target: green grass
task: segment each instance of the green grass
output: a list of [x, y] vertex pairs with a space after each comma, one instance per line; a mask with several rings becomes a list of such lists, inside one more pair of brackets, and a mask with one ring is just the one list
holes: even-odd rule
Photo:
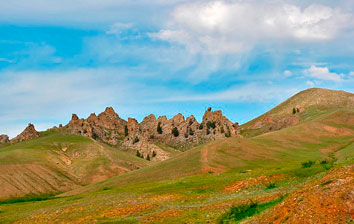
[[281, 197], [272, 201], [260, 204], [257, 203], [250, 200], [250, 202], [246, 204], [235, 205], [230, 208], [228, 212], [225, 213], [218, 219], [218, 223], [223, 224], [231, 223], [235, 223], [240, 221], [248, 217], [250, 217], [258, 214], [265, 210], [270, 208], [281, 202], [284, 198], [285, 197]]

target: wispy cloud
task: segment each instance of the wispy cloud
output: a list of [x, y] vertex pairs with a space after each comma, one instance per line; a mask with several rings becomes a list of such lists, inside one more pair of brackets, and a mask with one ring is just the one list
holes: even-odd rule
[[329, 68], [327, 67], [323, 67], [311, 66], [309, 69], [305, 70], [305, 73], [311, 77], [321, 80], [325, 80], [337, 82], [342, 81], [342, 79], [344, 76], [344, 74], [338, 74], [334, 72], [330, 72]]
[[258, 1], [208, 1], [206, 2], [196, 2], [183, 4], [179, 6], [172, 12], [170, 20], [166, 28], [156, 33], [152, 33], [151, 37], [166, 41], [178, 43], [184, 45], [193, 52], [204, 52], [212, 54], [233, 53], [238, 53], [248, 50], [256, 44], [264, 41], [271, 42], [275, 40], [287, 40], [311, 42], [329, 40], [335, 37], [346, 28], [353, 27], [352, 20], [354, 15], [344, 12], [339, 9], [317, 4], [309, 5], [303, 9], [295, 4], [289, 4], [280, 1], [263, 3]]

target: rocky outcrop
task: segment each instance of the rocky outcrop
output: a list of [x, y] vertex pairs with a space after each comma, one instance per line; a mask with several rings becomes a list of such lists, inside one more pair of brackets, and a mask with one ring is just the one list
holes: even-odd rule
[[282, 116], [283, 117], [274, 118], [271, 116], [267, 115], [263, 115], [260, 119], [251, 126], [248, 128], [251, 130], [261, 129], [265, 129], [265, 131], [271, 130], [273, 131], [278, 130], [291, 126], [295, 125], [299, 123], [299, 117], [294, 115]]
[[9, 137], [7, 135], [3, 134], [1, 135], [0, 136], [0, 143], [8, 143], [9, 141]]
[[33, 124], [29, 123], [25, 130], [20, 134], [14, 138], [9, 142], [14, 143], [15, 143], [24, 141], [38, 137], [39, 137], [39, 133], [36, 130]]
[[81, 135], [95, 139], [99, 139], [103, 141], [112, 145], [117, 145], [124, 136], [124, 130], [127, 122], [119, 117], [112, 107], [107, 107], [104, 112], [100, 113], [98, 116], [93, 113], [86, 119], [81, 119], [75, 114], [72, 115], [72, 119], [66, 126], [72, 133]]
[[[155, 143], [160, 143], [173, 146], [182, 150], [194, 145], [213, 140], [239, 135], [239, 127], [238, 123], [233, 123], [224, 116], [220, 110], [216, 111], [212, 111], [210, 107], [204, 114], [201, 124], [192, 116], [186, 118], [180, 113], [169, 119], [165, 116], [163, 116], [156, 118], [153, 114], [146, 116], [140, 124], [133, 118], [128, 119], [126, 136], [122, 145], [128, 148], [133, 148], [137, 150], [146, 157], [148, 154], [150, 158], [160, 160], [168, 157], [168, 155], [159, 153], [156, 149]], [[163, 158], [159, 158], [160, 155]]]
[[120, 118], [111, 107], [107, 107], [105, 111], [97, 116], [93, 113], [86, 119], [81, 119], [75, 114], [72, 115], [72, 119], [65, 127], [73, 133], [85, 136], [103, 141], [112, 145], [121, 145], [127, 149], [138, 150], [137, 154], [141, 157], [147, 158], [153, 161], [158, 160], [164, 160], [170, 157], [169, 153], [156, 145], [159, 143], [175, 147], [183, 150], [194, 145], [213, 140], [239, 135], [239, 128], [238, 123], [233, 123], [224, 116], [220, 110], [212, 111], [210, 107], [204, 114], [202, 122], [198, 123], [194, 116], [186, 118], [180, 113], [169, 119], [165, 116], [161, 116], [157, 118], [152, 114], [145, 117], [140, 124], [135, 118], [130, 118], [126, 121]]

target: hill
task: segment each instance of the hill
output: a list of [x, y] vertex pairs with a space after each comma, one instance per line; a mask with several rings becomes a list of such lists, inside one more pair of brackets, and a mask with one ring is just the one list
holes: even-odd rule
[[40, 133], [40, 137], [14, 144], [6, 145], [0, 148], [0, 184], [2, 187], [0, 194], [0, 200], [12, 198], [24, 197], [53, 194], [66, 191], [85, 185], [106, 179], [110, 177], [122, 174], [132, 170], [141, 168], [149, 164], [148, 161], [88, 138], [71, 134], [62, 130], [51, 130], [49, 131]]
[[354, 108], [354, 94], [343, 91], [339, 91], [319, 88], [311, 88], [298, 93], [264, 114], [242, 125], [242, 135], [249, 137], [255, 136], [264, 133], [292, 126], [307, 120], [316, 119], [321, 113], [326, 113], [330, 110], [334, 110], [337, 108], [347, 108], [349, 109]]
[[[326, 207], [321, 200], [316, 200], [319, 194], [323, 199], [333, 192], [336, 196], [331, 202], [340, 205], [340, 209], [328, 214], [328, 220], [349, 220], [350, 216], [342, 215], [342, 211], [349, 208], [342, 205], [343, 200], [351, 196], [349, 191], [352, 186], [351, 174], [354, 161], [354, 109], [351, 105], [351, 94], [338, 91], [330, 91], [319, 89], [311, 89], [296, 95], [267, 113], [275, 119], [285, 116], [296, 116], [299, 122], [262, 134], [258, 133], [252, 137], [242, 138], [237, 136], [225, 138], [202, 144], [168, 159], [124, 174], [91, 184], [36, 202], [32, 200], [21, 202], [0, 202], [0, 219], [7, 223], [45, 223], [49, 222], [94, 223], [181, 223], [181, 219], [187, 223], [225, 223], [242, 221], [251, 222], [268, 214], [264, 220], [279, 222], [278, 215], [301, 206], [302, 217], [314, 217], [324, 210], [308, 209], [312, 203]], [[298, 219], [296, 212], [289, 212], [289, 221]], [[325, 105], [326, 96], [337, 102]], [[313, 98], [314, 104], [306, 96], [318, 97], [322, 99]], [[303, 107], [295, 106], [295, 102], [302, 102]], [[289, 115], [288, 108], [297, 112]], [[306, 200], [293, 201], [300, 198], [306, 196]], [[85, 138], [83, 139], [98, 144], [98, 142]], [[81, 136], [69, 135], [78, 138], [84, 138]], [[37, 141], [40, 138], [27, 141]], [[326, 188], [317, 188], [322, 185]]]

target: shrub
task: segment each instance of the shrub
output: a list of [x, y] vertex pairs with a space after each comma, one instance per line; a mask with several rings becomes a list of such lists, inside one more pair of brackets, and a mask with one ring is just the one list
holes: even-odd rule
[[137, 157], [141, 157], [141, 155], [139, 151], [137, 149], [136, 151], [136, 155]]
[[230, 136], [231, 138], [231, 132], [229, 127], [227, 127], [227, 132], [225, 133], [225, 137], [229, 138]]
[[125, 125], [124, 130], [125, 136], [128, 136], [129, 132], [128, 134], [128, 129], [127, 125]]
[[192, 135], [193, 137], [194, 133], [194, 132], [192, 128], [190, 128], [189, 131], [189, 135]]
[[149, 153], [146, 158], [146, 160], [150, 161], [150, 158]]
[[133, 141], [133, 144], [137, 143], [138, 141], [139, 143], [139, 139], [136, 135]]
[[177, 128], [178, 127], [174, 127], [171, 132], [175, 137], [178, 137], [179, 136], [179, 132]]
[[229, 211], [221, 216], [218, 221], [218, 223], [229, 223], [233, 221], [239, 221], [245, 218], [253, 215], [257, 213], [257, 209], [258, 204], [251, 201], [250, 203], [246, 204], [235, 205], [231, 207]]
[[276, 184], [272, 182], [273, 183], [269, 183], [266, 187], [266, 190], [272, 189], [276, 187]]
[[150, 139], [154, 139], [155, 137], [156, 136], [152, 134], [151, 136], [150, 134]]
[[159, 122], [157, 128], [157, 130], [158, 134], [162, 134], [163, 132], [161, 126], [161, 122]]
[[293, 114], [296, 114], [297, 110], [296, 112], [296, 108], [293, 108]]
[[208, 128], [206, 131], [207, 136], [208, 135], [210, 134], [210, 130]]
[[216, 125], [215, 122], [208, 121], [207, 124], [207, 128], [209, 129], [210, 128], [215, 129]]
[[200, 129], [198, 130], [202, 130], [203, 128], [203, 124], [201, 123], [198, 128]]
[[156, 155], [157, 155], [155, 151], [152, 152], [152, 157], [156, 157]]
[[308, 168], [314, 165], [315, 163], [315, 161], [310, 160], [306, 162], [303, 162], [302, 164], [302, 168]]
[[222, 126], [220, 130], [222, 134], [223, 132], [224, 134], [224, 127]]

